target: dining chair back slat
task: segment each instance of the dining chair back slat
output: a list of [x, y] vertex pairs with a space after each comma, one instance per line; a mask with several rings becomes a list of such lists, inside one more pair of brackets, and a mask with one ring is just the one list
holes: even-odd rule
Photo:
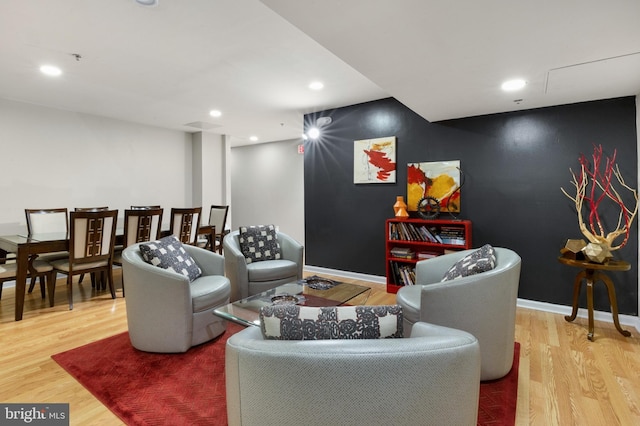
[[27, 229], [28, 234], [31, 235], [39, 233], [67, 233], [69, 228], [68, 219], [68, 208], [54, 208], [52, 209], [25, 209]]
[[136, 206], [132, 205], [131, 208], [131, 210], [143, 210], [156, 209], [160, 209], [161, 207], [161, 205], [140, 205]]
[[109, 210], [109, 207], [105, 206], [101, 207], [78, 207], [74, 208], [74, 211], [81, 212], [88, 212], [105, 211]]
[[171, 211], [170, 234], [175, 235], [183, 244], [197, 245], [197, 240], [202, 207], [196, 207], [194, 208], [172, 208]]
[[112, 256], [115, 239], [115, 235], [117, 218], [117, 210], [105, 211], [79, 211], [71, 212], [70, 256], [71, 263], [83, 263], [101, 261], [109, 261]]
[[161, 237], [161, 229], [163, 209], [158, 208], [154, 209], [133, 209], [125, 210], [125, 214], [123, 248], [136, 243], [156, 240]]

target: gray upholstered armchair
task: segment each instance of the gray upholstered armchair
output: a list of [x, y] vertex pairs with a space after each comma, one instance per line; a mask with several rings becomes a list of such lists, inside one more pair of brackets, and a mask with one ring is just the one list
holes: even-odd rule
[[303, 263], [303, 246], [287, 234], [277, 231], [276, 235], [281, 251], [281, 258], [277, 260], [266, 260], [248, 263], [241, 250], [239, 239], [239, 231], [235, 230], [224, 237], [223, 244], [225, 264], [225, 272], [231, 283], [231, 301], [242, 299], [252, 295], [257, 294], [281, 285], [287, 283], [302, 279]]
[[421, 321], [467, 331], [476, 337], [480, 343], [482, 369], [481, 380], [493, 380], [504, 376], [511, 370], [514, 351], [516, 304], [520, 277], [521, 257], [510, 249], [495, 247], [496, 257], [495, 269], [477, 274], [442, 282], [442, 278], [452, 265], [475, 250], [467, 250], [440, 256], [418, 262], [416, 266], [416, 285], [401, 288], [397, 294], [397, 303], [403, 307], [405, 326], [405, 332], [409, 331], [414, 323]]
[[226, 322], [213, 314], [213, 308], [229, 302], [230, 286], [229, 281], [224, 275], [224, 261], [221, 255], [191, 245], [182, 245], [203, 272], [201, 276], [190, 282], [187, 276], [149, 264], [144, 260], [138, 243], [125, 248], [122, 254], [123, 277], [127, 284], [126, 304], [128, 328], [131, 342], [134, 347], [142, 351], [166, 353], [184, 352], [193, 346], [215, 338], [226, 330]]
[[259, 327], [250, 327], [230, 337], [226, 346], [226, 387], [228, 422], [230, 426], [337, 425], [473, 425], [477, 424], [480, 377], [480, 356], [477, 339], [466, 332], [424, 323], [415, 323], [410, 338], [343, 340], [265, 340]]

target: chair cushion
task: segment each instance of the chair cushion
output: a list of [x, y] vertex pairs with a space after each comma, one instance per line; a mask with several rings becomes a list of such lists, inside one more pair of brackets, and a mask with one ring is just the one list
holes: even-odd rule
[[158, 240], [138, 245], [143, 258], [147, 263], [187, 276], [191, 282], [199, 277], [202, 273], [201, 269], [185, 249], [181, 242], [173, 234]]
[[230, 295], [230, 284], [228, 279], [221, 275], [209, 275], [207, 276], [202, 276], [190, 283], [190, 289], [194, 313], [203, 311], [228, 303]]
[[[77, 263], [73, 265], [73, 270], [74, 272], [96, 268], [108, 266], [108, 262], [105, 260], [103, 261], [98, 261], [86, 263]], [[70, 272], [71, 266], [68, 259], [62, 259], [49, 262], [54, 269], [59, 270], [65, 272]]]
[[262, 307], [260, 312], [261, 328], [264, 339], [287, 340], [359, 339], [371, 339], [403, 337], [403, 326], [402, 307], [398, 305], [376, 306], [309, 307], [293, 305], [277, 305]]
[[488, 271], [496, 267], [496, 256], [494, 248], [491, 245], [487, 244], [475, 251], [474, 251], [458, 261], [446, 272], [442, 280], [443, 281], [452, 280], [456, 278], [469, 276]]
[[269, 260], [276, 260], [281, 259], [281, 249], [277, 237], [276, 230], [274, 225], [261, 225], [257, 226], [240, 227], [238, 237], [241, 251], [245, 258], [247, 263]]
[[258, 262], [247, 265], [248, 278], [250, 282], [258, 282], [271, 281], [289, 277], [297, 277], [298, 267], [295, 262], [288, 260], [280, 259], [282, 260], [275, 260]]

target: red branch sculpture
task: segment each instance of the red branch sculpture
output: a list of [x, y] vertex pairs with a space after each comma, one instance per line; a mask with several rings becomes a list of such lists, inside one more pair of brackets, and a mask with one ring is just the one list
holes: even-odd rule
[[[626, 184], [615, 161], [616, 157], [616, 149], [611, 157], [605, 157], [604, 171], [602, 169], [603, 151], [601, 145], [595, 146], [591, 163], [584, 154], [580, 154], [579, 161], [582, 169], [578, 176], [570, 169], [573, 178], [572, 183], [576, 189], [576, 197], [571, 196], [561, 187], [562, 192], [575, 203], [578, 216], [579, 227], [584, 236], [592, 243], [605, 245], [611, 251], [617, 250], [625, 246], [629, 238], [631, 225], [637, 214], [638, 208], [638, 192]], [[604, 228], [599, 211], [602, 203], [607, 200], [616, 204], [620, 211], [616, 229], [607, 233]], [[635, 200], [635, 207], [631, 209], [627, 208], [616, 186], [616, 181], [618, 186], [630, 192]], [[582, 209], [586, 201], [589, 212], [587, 225], [584, 220]], [[618, 245], [614, 245], [619, 236], [625, 236]]]

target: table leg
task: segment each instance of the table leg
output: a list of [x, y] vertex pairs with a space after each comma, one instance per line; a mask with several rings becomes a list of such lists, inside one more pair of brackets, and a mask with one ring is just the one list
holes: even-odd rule
[[632, 335], [629, 331], [622, 329], [621, 325], [620, 325], [618, 316], [619, 314], [617, 306], [617, 300], [613, 283], [609, 277], [604, 274], [596, 273], [595, 278], [600, 280], [606, 285], [612, 313], [614, 324], [616, 328], [623, 336], [628, 337]]
[[569, 322], [575, 320], [578, 310], [578, 304], [581, 286], [581, 281], [586, 275], [586, 271], [580, 271], [577, 275], [574, 281], [573, 300], [572, 312], [570, 316], [565, 316], [565, 320]]
[[586, 276], [587, 298], [588, 320], [588, 334], [587, 336], [590, 341], [594, 341], [594, 317], [593, 294], [593, 286], [594, 282], [593, 277], [593, 271], [588, 270]]
[[29, 254], [25, 248], [18, 246], [16, 257], [17, 270], [16, 273], [15, 308], [15, 321], [19, 321], [22, 320], [24, 305], [25, 292], [29, 259]]

